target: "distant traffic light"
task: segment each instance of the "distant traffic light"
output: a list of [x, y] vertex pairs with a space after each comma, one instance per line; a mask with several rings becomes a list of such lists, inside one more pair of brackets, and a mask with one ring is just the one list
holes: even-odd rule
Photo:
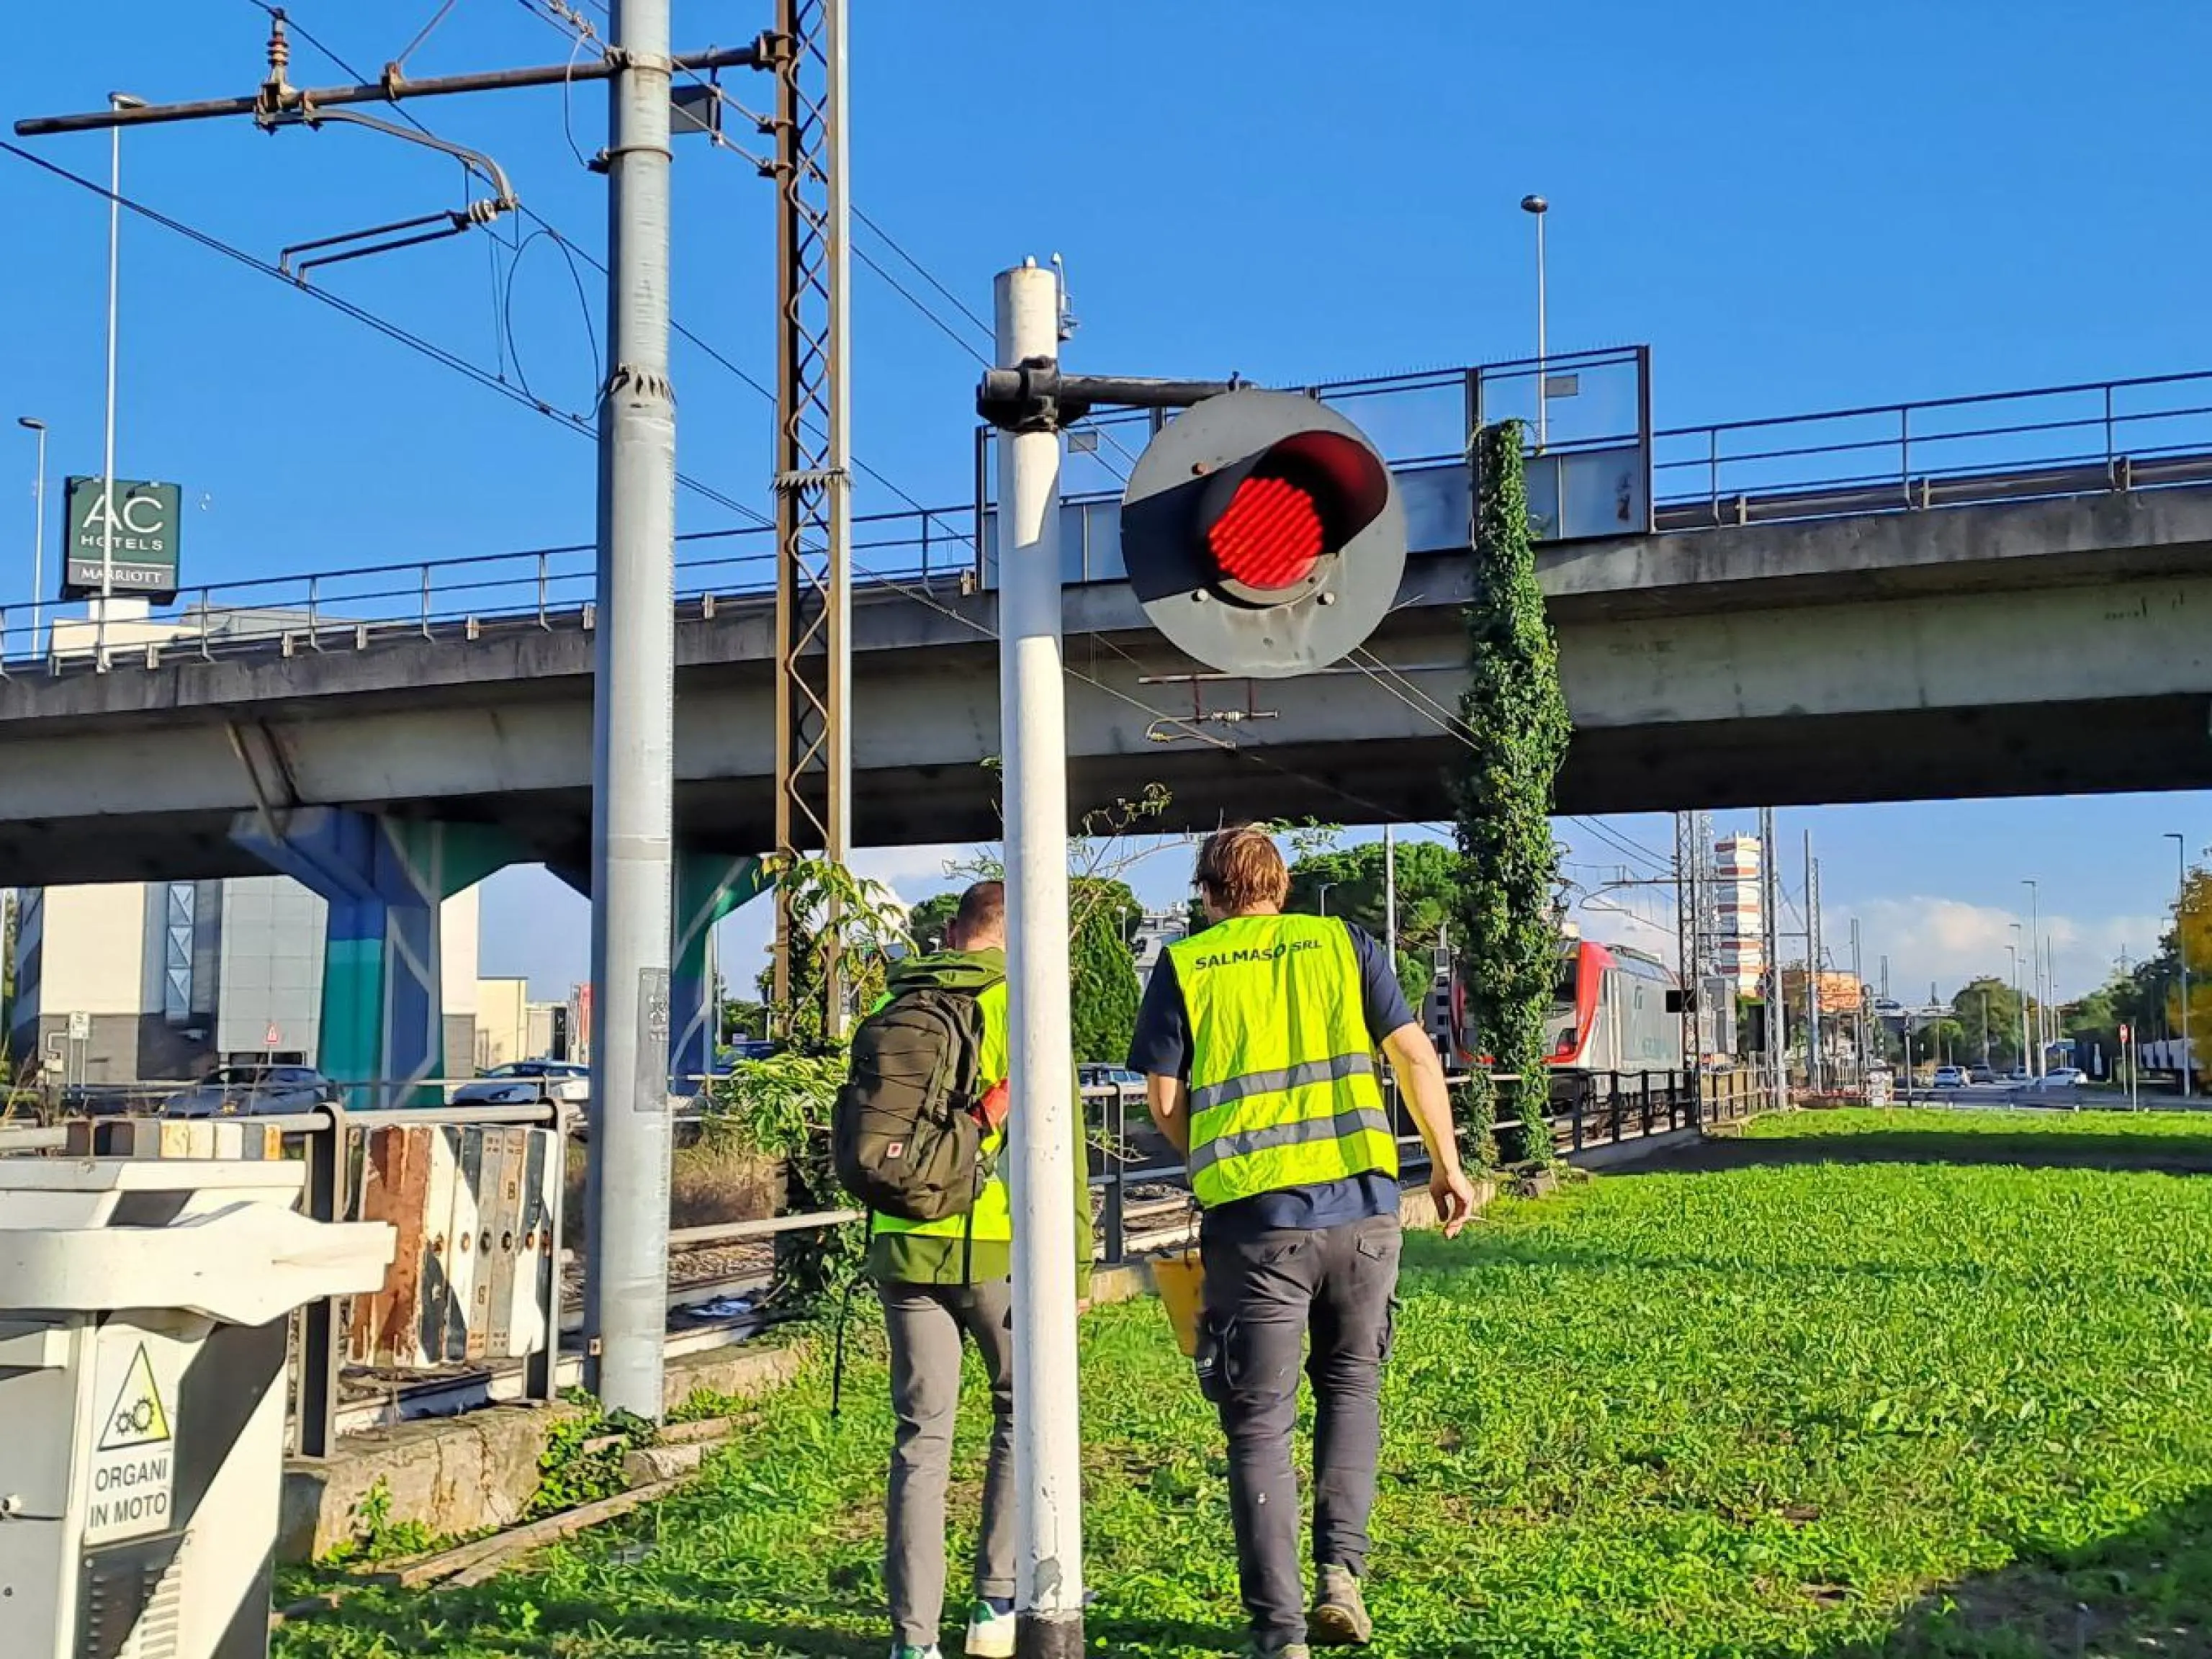
[[1193, 658], [1225, 673], [1283, 678], [1335, 663], [1369, 636], [1395, 600], [1407, 552], [1404, 510], [1390, 470], [1354, 425], [1327, 406], [1305, 396], [1245, 388], [1208, 398], [1186, 410], [1156, 436], [1136, 464], [1125, 492], [1121, 520], [1121, 550], [1133, 589], [1161, 633]]

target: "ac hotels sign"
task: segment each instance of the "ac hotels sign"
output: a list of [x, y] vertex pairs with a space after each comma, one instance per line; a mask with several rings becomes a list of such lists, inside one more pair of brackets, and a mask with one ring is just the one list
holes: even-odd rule
[[175, 484], [115, 479], [112, 513], [108, 512], [104, 479], [74, 476], [65, 479], [66, 556], [62, 596], [64, 599], [97, 598], [102, 593], [104, 567], [111, 592], [163, 602], [174, 598], [178, 588], [180, 488]]

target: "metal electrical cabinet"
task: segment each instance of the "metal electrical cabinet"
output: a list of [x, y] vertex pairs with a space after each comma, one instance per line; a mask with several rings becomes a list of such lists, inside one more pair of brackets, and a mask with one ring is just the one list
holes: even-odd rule
[[305, 1172], [295, 1162], [0, 1159], [0, 1420], [11, 1431], [0, 1444], [0, 1652], [9, 1659], [262, 1659], [267, 1651], [271, 1560], [278, 1516], [289, 1312], [308, 1300], [377, 1289], [392, 1255], [393, 1232], [383, 1224], [315, 1223], [294, 1210]]
[[559, 1131], [518, 1127], [386, 1125], [365, 1136], [359, 1213], [366, 1219], [390, 1223], [398, 1234], [395, 1267], [379, 1294], [352, 1303], [346, 1331], [346, 1357], [353, 1364], [420, 1368], [526, 1357], [544, 1350], [552, 1338], [557, 1241], [564, 1175], [563, 1139]]

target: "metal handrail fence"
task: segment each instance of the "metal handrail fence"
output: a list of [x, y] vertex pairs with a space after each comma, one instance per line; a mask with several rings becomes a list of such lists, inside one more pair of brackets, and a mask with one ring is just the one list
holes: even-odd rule
[[[111, 663], [159, 665], [242, 655], [356, 651], [404, 639], [475, 641], [488, 633], [569, 630], [595, 626], [595, 548], [580, 543], [192, 586], [141, 623], [111, 618], [106, 651]], [[1410, 469], [1465, 462], [1468, 434], [1480, 420], [1517, 411], [1533, 387], [1534, 362], [1320, 383], [1297, 390], [1352, 407], [1395, 465]], [[975, 497], [957, 506], [883, 511], [854, 517], [853, 549], [856, 598], [887, 597], [906, 586], [969, 587], [983, 580], [988, 470], [979, 465]], [[676, 597], [679, 615], [713, 617], [724, 602], [772, 604], [776, 571], [772, 527], [763, 523], [684, 532], [678, 537]], [[0, 677], [89, 670], [99, 647], [96, 626], [82, 619], [56, 619], [47, 600], [46, 626], [33, 636], [31, 603], [0, 607]], [[1629, 412], [1582, 433], [1554, 414], [1555, 452], [1634, 442], [1649, 425], [1647, 355], [1638, 347], [1550, 358], [1549, 375], [1611, 376], [1638, 388]], [[1103, 435], [1138, 429], [1142, 411], [1097, 416], [1082, 428]], [[1066, 497], [1072, 506], [1118, 494], [1118, 482], [1105, 474], [1089, 495], [1073, 479]]]
[[[1741, 1069], [1693, 1077], [1677, 1073], [1578, 1074], [1553, 1097], [1548, 1121], [1554, 1148], [1569, 1157], [1598, 1147], [1745, 1119], [1773, 1106], [1770, 1089], [1761, 1074]], [[1130, 1088], [1085, 1091], [1086, 1106], [1097, 1105], [1103, 1145], [1095, 1143], [1091, 1188], [1102, 1195], [1099, 1222], [1102, 1261], [1117, 1265], [1128, 1257], [1129, 1193], [1135, 1187], [1159, 1187], [1188, 1191], [1188, 1167], [1182, 1163], [1157, 1163], [1132, 1167], [1127, 1158], [1129, 1111], [1145, 1109], [1142, 1091]], [[1425, 1169], [1429, 1155], [1392, 1089], [1388, 1091], [1403, 1169]], [[1493, 1132], [1503, 1138], [1522, 1128], [1522, 1120], [1510, 1117], [1493, 1125]]]
[[2212, 481], [2212, 370], [1919, 400], [1660, 429], [1652, 433], [1656, 523], [1662, 531], [1920, 509], [1948, 505], [2130, 490]]
[[[1554, 400], [1547, 453], [1650, 443], [1656, 528], [1679, 531], [2212, 483], [2212, 370], [2136, 377], [1654, 429], [1650, 423], [1648, 352], [1626, 348], [1547, 358], [1544, 382], [1610, 375], [1635, 386], [1635, 407], [1574, 426]], [[195, 586], [143, 623], [111, 621], [107, 653], [112, 661], [161, 663], [256, 653], [359, 650], [400, 638], [475, 640], [488, 631], [592, 627], [595, 550], [586, 543]], [[1353, 409], [1397, 467], [1464, 464], [1468, 435], [1482, 423], [1533, 404], [1539, 366], [1528, 361], [1314, 385], [1299, 390]], [[980, 445], [974, 499], [957, 506], [873, 513], [854, 519], [855, 592], [981, 582], [990, 507], [989, 445]], [[677, 581], [678, 610], [711, 618], [722, 601], [769, 603], [774, 592], [773, 531], [763, 524], [680, 534]], [[95, 629], [82, 619], [54, 619], [34, 638], [27, 603], [0, 608], [0, 679], [27, 672], [67, 672], [92, 664]], [[1071, 428], [1103, 440], [1142, 434], [1157, 415], [1122, 410]], [[1119, 482], [1103, 472], [1092, 489], [1072, 474], [1066, 500], [1072, 507], [1109, 498]]]

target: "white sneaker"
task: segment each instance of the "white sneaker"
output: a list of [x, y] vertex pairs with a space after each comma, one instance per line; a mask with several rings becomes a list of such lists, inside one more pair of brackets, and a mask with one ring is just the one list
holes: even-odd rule
[[1016, 1650], [1017, 1617], [1012, 1613], [997, 1614], [987, 1602], [978, 1600], [973, 1606], [963, 1648], [967, 1659], [1012, 1659]]
[[933, 1644], [926, 1648], [916, 1645], [894, 1643], [890, 1651], [890, 1659], [943, 1659], [939, 1647]]

